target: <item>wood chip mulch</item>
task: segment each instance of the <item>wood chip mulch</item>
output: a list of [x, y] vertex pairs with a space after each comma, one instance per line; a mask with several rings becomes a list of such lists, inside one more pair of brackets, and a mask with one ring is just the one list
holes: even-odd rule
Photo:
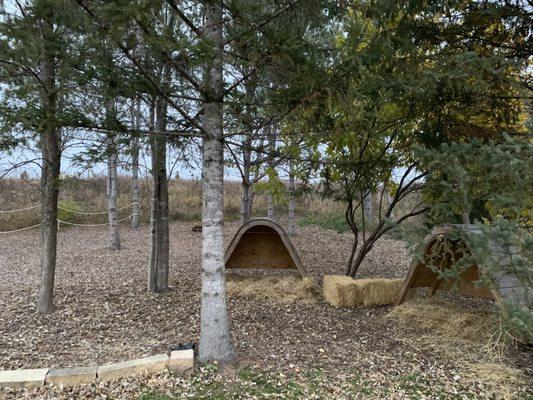
[[[0, 369], [62, 367], [97, 364], [134, 358], [165, 352], [179, 343], [198, 342], [199, 330], [201, 232], [193, 231], [190, 223], [173, 223], [171, 227], [171, 250], [170, 290], [162, 294], [150, 294], [146, 289], [149, 232], [145, 226], [136, 231], [124, 226], [121, 230], [123, 250], [114, 252], [108, 249], [106, 228], [64, 228], [59, 233], [55, 296], [56, 312], [44, 316], [36, 313], [36, 298], [39, 281], [39, 235], [36, 230], [1, 238], [0, 244]], [[387, 377], [411, 374], [415, 371], [435, 375], [452, 386], [451, 390], [461, 391], [460, 371], [453, 361], [443, 358], [430, 349], [418, 348], [402, 339], [402, 331], [383, 316], [390, 311], [390, 306], [367, 309], [337, 309], [321, 301], [314, 304], [297, 303], [287, 304], [269, 300], [230, 298], [228, 303], [231, 329], [239, 364], [263, 370], [294, 371], [317, 370], [338, 374], [356, 369], [359, 373], [380, 375], [386, 383]], [[312, 226], [300, 227], [293, 241], [307, 270], [319, 283], [323, 274], [343, 274], [347, 255], [352, 242], [350, 234], [342, 234]], [[411, 262], [402, 242], [384, 237], [376, 245], [359, 271], [359, 277], [399, 278], [404, 276]], [[108, 385], [99, 391], [120, 399], [118, 393], [133, 393]], [[238, 228], [237, 223], [226, 223], [226, 240], [227, 245]], [[40, 389], [23, 395], [43, 398], [60, 396]], [[491, 307], [486, 301], [461, 300], [467, 307]], [[161, 388], [175, 384], [174, 378], [162, 377]], [[95, 389], [82, 388], [90, 399], [96, 397]], [[125, 386], [138, 388], [141, 380], [132, 380]], [[270, 275], [274, 272], [253, 271], [247, 274]], [[4, 392], [7, 399], [16, 394]]]

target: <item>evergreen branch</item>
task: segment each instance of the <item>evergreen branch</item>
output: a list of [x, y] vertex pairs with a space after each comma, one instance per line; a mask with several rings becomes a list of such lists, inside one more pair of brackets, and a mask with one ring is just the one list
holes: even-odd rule
[[[165, 90], [161, 89], [161, 88], [154, 79], [142, 65], [142, 64], [135, 56], [131, 54], [130, 50], [115, 39], [114, 43], [120, 50], [137, 68], [157, 92], [160, 95], [180, 114], [182, 115], [187, 122], [202, 132], [204, 132], [203, 127], [190, 117], [187, 112], [169, 97]], [[106, 34], [109, 28], [107, 23], [103, 21], [87, 6], [83, 0], [76, 0], [79, 6], [97, 23], [99, 28]]]
[[185, 23], [194, 33], [198, 35], [198, 37], [203, 38], [204, 36], [201, 30], [197, 27], [194, 24], [179, 8], [175, 1], [176, 0], [166, 0], [166, 1], [174, 11]]

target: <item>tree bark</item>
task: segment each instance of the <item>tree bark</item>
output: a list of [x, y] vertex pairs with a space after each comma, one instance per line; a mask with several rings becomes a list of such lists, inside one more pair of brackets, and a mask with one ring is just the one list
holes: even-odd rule
[[294, 236], [296, 232], [296, 216], [295, 211], [296, 207], [295, 194], [295, 183], [294, 164], [291, 159], [289, 162], [289, 173], [288, 190], [289, 194], [288, 215], [288, 232], [289, 236]]
[[[61, 156], [61, 131], [56, 122], [57, 103], [55, 59], [50, 46], [44, 46], [42, 75], [41, 77], [43, 89], [41, 96], [41, 106], [45, 116], [40, 134], [42, 161], [42, 167], [40, 187], [41, 193], [41, 254], [40, 258], [41, 270], [41, 279], [37, 309], [40, 313], [48, 313], [53, 311], [54, 285], [57, 254], [57, 213]], [[53, 34], [53, 25], [51, 15], [42, 23], [43, 35], [43, 40], [47, 40]]]
[[251, 158], [252, 154], [251, 147], [251, 136], [247, 136], [244, 143], [243, 152], [243, 166], [242, 170], [243, 174], [242, 181], [241, 185], [243, 193], [241, 199], [241, 206], [240, 221], [241, 225], [245, 224], [251, 218], [252, 208], [252, 204], [253, 196], [251, 186]]
[[[390, 191], [384, 184], [382, 190], [385, 190], [384, 196], [385, 198], [385, 202], [386, 208], [387, 210], [390, 206], [392, 202], [392, 198], [390, 192]], [[395, 215], [394, 210], [391, 210], [389, 218], [394, 220], [395, 219]]]
[[[269, 127], [268, 139], [269, 161], [269, 168], [273, 169], [275, 168], [274, 161], [274, 154], [276, 146], [276, 139], [275, 132], [272, 126]], [[274, 200], [272, 194], [269, 193], [267, 196], [267, 217], [275, 220], [275, 215]]]
[[249, 180], [245, 181], [243, 180], [242, 184], [241, 184], [243, 192], [241, 200], [241, 204], [240, 221], [241, 225], [243, 225], [249, 221], [251, 217], [252, 211], [252, 204], [253, 199], [252, 188]]
[[203, 145], [203, 164], [202, 257], [202, 293], [199, 362], [204, 363], [214, 361], [227, 362], [233, 359], [234, 355], [230, 334], [227, 313], [224, 256], [224, 222], [223, 199], [224, 194], [223, 179], [224, 170], [223, 157], [223, 111], [222, 107], [223, 93], [222, 13], [223, 1], [213, 0], [204, 2], [206, 9], [206, 19], [205, 34], [209, 42], [213, 43], [212, 59], [206, 66], [204, 93], [205, 98], [203, 106], [205, 138]]
[[118, 200], [118, 178], [117, 174], [118, 162], [118, 157], [114, 139], [110, 136], [107, 141], [108, 143], [108, 152], [107, 165], [108, 169], [107, 182], [108, 217], [109, 230], [110, 246], [111, 250], [121, 250], [120, 236], [118, 222], [117, 202]]
[[[132, 149], [131, 153], [132, 159], [132, 179], [131, 183], [132, 197], [132, 208], [131, 227], [135, 229], [139, 228], [140, 224], [140, 200], [139, 177], [139, 156], [140, 148], [138, 135], [136, 135], [132, 141]], [[138, 97], [135, 101], [133, 112], [133, 123], [134, 129], [139, 130], [141, 127], [141, 102]]]
[[349, 199], [345, 213], [345, 219], [352, 232], [354, 236], [354, 240], [351, 249], [347, 265], [345, 274], [350, 276], [351, 271], [355, 254], [358, 247], [358, 238], [359, 240], [358, 232], [358, 228], [354, 218], [354, 214], [355, 210], [354, 209], [353, 200]]
[[[131, 228], [138, 229], [140, 225], [140, 200], [139, 177], [139, 161], [140, 145], [139, 134], [136, 133], [132, 141], [132, 207]], [[142, 112], [141, 107], [142, 105], [141, 96], [137, 96], [134, 100], [133, 109], [132, 122], [135, 129], [140, 131], [141, 127]], [[143, 36], [140, 29], [136, 29], [135, 33], [137, 45], [134, 51], [136, 58], [143, 60], [145, 51], [143, 41]]]
[[275, 214], [273, 196], [270, 194], [268, 194], [267, 197], [267, 217], [271, 219], [275, 219]]
[[368, 223], [372, 223], [373, 219], [373, 212], [372, 195], [373, 195], [371, 191], [365, 192], [365, 196], [363, 200], [363, 210], [365, 217], [366, 222]]
[[57, 254], [57, 210], [59, 190], [60, 162], [61, 155], [60, 142], [60, 131], [54, 128], [57, 132], [47, 130], [41, 134], [41, 141], [43, 165], [41, 179], [41, 200], [42, 212], [41, 219], [42, 223], [41, 228], [41, 282], [39, 294], [38, 310], [43, 313], [47, 313], [53, 311], [53, 295], [55, 275], [55, 270]]
[[167, 126], [167, 105], [165, 100], [159, 95], [156, 100], [155, 121], [156, 131], [159, 134], [153, 136], [151, 142], [152, 168], [152, 193], [150, 227], [151, 244], [150, 253], [149, 283], [148, 288], [150, 292], [165, 292], [168, 288], [169, 262], [169, 216], [168, 183], [166, 164], [167, 142], [167, 137], [159, 133], [166, 132]]

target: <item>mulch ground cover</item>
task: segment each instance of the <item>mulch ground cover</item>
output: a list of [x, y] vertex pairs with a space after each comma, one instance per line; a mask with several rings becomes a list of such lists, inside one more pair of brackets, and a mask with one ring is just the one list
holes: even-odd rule
[[[165, 352], [179, 343], [197, 342], [199, 337], [201, 232], [194, 232], [190, 223], [174, 223], [171, 227], [170, 291], [160, 294], [149, 294], [146, 289], [149, 232], [146, 227], [136, 230], [124, 227], [121, 231], [123, 250], [114, 252], [107, 248], [107, 230], [100, 228], [66, 228], [59, 231], [55, 313], [44, 316], [36, 313], [36, 298], [39, 279], [39, 233], [34, 231], [3, 237], [0, 244], [0, 369], [82, 366], [129, 359]], [[165, 393], [180, 398], [213, 398], [209, 391], [216, 386], [230, 398], [236, 398], [235, 390], [245, 393], [243, 399], [261, 395], [246, 392], [248, 386], [258, 388], [257, 379], [275, 387], [285, 387], [289, 381], [299, 383], [292, 394], [272, 392], [275, 398], [353, 398], [365, 393], [367, 398], [411, 398], [405, 391], [420, 391], [422, 398], [432, 398], [423, 388], [438, 388], [445, 398], [481, 397], [494, 395], [494, 389], [480, 383], [476, 385], [467, 380], [456, 360], [406, 339], [406, 331], [386, 317], [391, 307], [364, 309], [337, 309], [319, 300], [312, 302], [286, 302], [254, 297], [230, 297], [228, 303], [231, 330], [238, 359], [235, 367], [224, 371], [202, 370], [193, 378], [183, 379], [165, 375], [123, 380], [113, 384], [86, 386], [63, 390], [48, 388], [22, 391], [0, 390], [0, 398], [134, 398], [142, 394], [148, 400], [152, 393]], [[343, 274], [347, 255], [352, 242], [351, 236], [311, 226], [301, 227], [293, 241], [306, 268], [319, 284], [324, 274]], [[409, 266], [409, 257], [401, 241], [385, 238], [378, 242], [359, 271], [359, 277], [403, 278]], [[516, 384], [516, 396], [526, 396], [531, 393], [530, 352], [516, 350], [507, 362], [525, 373], [526, 380]], [[490, 309], [491, 302], [454, 298], [462, 307]], [[231, 272], [229, 276], [273, 276], [273, 272], [254, 271], [245, 273]], [[238, 228], [237, 223], [226, 223], [226, 241], [227, 245]], [[413, 329], [407, 334], [415, 336], [424, 332]], [[205, 383], [211, 381], [219, 383], [210, 387]], [[484, 354], [472, 355], [482, 361]]]

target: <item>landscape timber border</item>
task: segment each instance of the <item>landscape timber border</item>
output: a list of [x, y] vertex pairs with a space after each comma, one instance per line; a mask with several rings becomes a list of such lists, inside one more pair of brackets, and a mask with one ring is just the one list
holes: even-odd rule
[[172, 351], [168, 354], [160, 354], [148, 357], [130, 360], [122, 362], [88, 366], [87, 367], [57, 368], [25, 369], [0, 371], [0, 387], [19, 388], [34, 388], [51, 384], [61, 387], [66, 387], [78, 385], [112, 381], [117, 379], [154, 373], [170, 372], [185, 375], [191, 375], [194, 369], [194, 351], [192, 349]]

